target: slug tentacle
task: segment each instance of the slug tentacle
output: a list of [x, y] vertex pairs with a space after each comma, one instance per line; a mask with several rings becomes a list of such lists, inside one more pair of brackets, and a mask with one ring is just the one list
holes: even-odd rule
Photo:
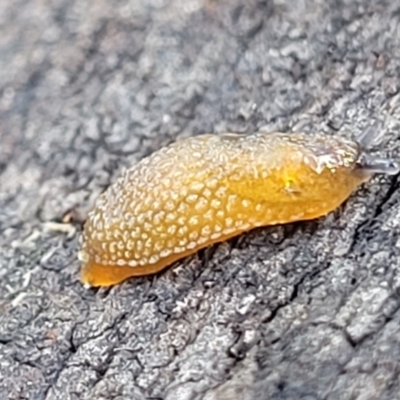
[[357, 167], [360, 171], [368, 177], [375, 174], [397, 175], [400, 171], [400, 165], [392, 159], [378, 158], [370, 156], [366, 154], [362, 154], [359, 159], [357, 163]]
[[382, 141], [385, 131], [382, 127], [382, 123], [377, 121], [369, 126], [356, 138], [358, 143], [362, 149], [366, 149], [370, 148], [375, 145], [380, 143]]
[[159, 150], [130, 168], [99, 197], [85, 224], [79, 258], [82, 263], [82, 281], [89, 286], [106, 286], [118, 283], [130, 277], [156, 273], [179, 259], [213, 243], [225, 240], [256, 227], [316, 218], [327, 214], [343, 203], [358, 186], [376, 173], [396, 174], [400, 167], [391, 160], [381, 160], [364, 155], [357, 142], [343, 138], [317, 134], [279, 133], [240, 135], [231, 133], [219, 135], [206, 134], [181, 140]]

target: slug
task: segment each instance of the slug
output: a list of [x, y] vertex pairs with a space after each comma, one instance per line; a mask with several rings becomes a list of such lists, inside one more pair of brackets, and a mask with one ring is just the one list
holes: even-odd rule
[[89, 212], [82, 236], [82, 243], [79, 258], [82, 263], [81, 280], [88, 286], [107, 286], [116, 284], [130, 277], [156, 273], [176, 261], [216, 242], [220, 242], [256, 227], [313, 219], [325, 215], [342, 204], [359, 185], [366, 181], [375, 173], [397, 174], [400, 168], [391, 160], [371, 158], [364, 154], [357, 142], [348, 139], [318, 134], [255, 133], [247, 136], [228, 133], [220, 135], [206, 134], [178, 141], [152, 154], [129, 169], [98, 198], [93, 209]]

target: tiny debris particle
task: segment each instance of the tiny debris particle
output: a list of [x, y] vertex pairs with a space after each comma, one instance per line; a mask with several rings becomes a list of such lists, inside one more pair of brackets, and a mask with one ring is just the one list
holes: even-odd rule
[[318, 134], [255, 133], [249, 135], [227, 134], [218, 135], [206, 134], [179, 141], [159, 150], [133, 166], [101, 195], [88, 215], [83, 234], [79, 258], [82, 263], [82, 280], [85, 286], [110, 286], [131, 277], [156, 273], [179, 259], [215, 242], [223, 241], [255, 227], [313, 219], [328, 213], [343, 203], [360, 184], [366, 181], [375, 173], [398, 173], [398, 166], [390, 160], [379, 160], [364, 157], [357, 142], [348, 139]]

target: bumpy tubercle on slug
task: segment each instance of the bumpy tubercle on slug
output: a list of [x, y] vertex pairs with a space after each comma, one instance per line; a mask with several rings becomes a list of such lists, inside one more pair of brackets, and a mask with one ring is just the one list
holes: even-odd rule
[[[228, 189], [243, 199], [249, 198], [254, 206], [265, 200], [267, 207], [261, 208], [259, 212], [251, 208], [246, 214], [241, 204], [232, 209], [228, 217], [241, 214], [248, 218], [252, 218], [257, 222], [244, 223], [233, 230], [207, 240], [189, 249], [169, 255], [152, 264], [131, 266], [127, 265], [105, 265], [96, 261], [93, 257], [89, 257], [85, 250], [81, 252], [82, 270], [82, 281], [88, 286], [107, 286], [118, 283], [130, 277], [152, 274], [156, 273], [178, 260], [194, 253], [200, 249], [217, 242], [223, 241], [256, 227], [312, 219], [325, 215], [343, 203], [360, 184], [369, 180], [372, 175], [379, 173], [391, 175], [399, 173], [399, 165], [392, 160], [375, 158], [366, 154], [358, 152], [358, 161], [350, 167], [346, 166], [321, 168], [320, 161], [324, 159], [324, 154], [318, 159], [311, 158], [310, 163], [304, 162], [291, 164], [290, 158], [283, 173], [279, 168], [271, 172], [265, 179], [255, 178], [251, 176], [238, 181], [230, 181]], [[286, 214], [282, 213], [282, 209], [287, 209]], [[207, 215], [207, 209], [202, 212]], [[310, 187], [315, 191], [315, 196]], [[157, 229], [157, 225], [152, 228]]]

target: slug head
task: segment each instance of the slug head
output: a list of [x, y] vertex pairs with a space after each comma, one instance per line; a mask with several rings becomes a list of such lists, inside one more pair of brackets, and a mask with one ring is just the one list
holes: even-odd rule
[[399, 165], [390, 159], [379, 159], [364, 153], [357, 142], [344, 138], [321, 135], [311, 135], [293, 134], [285, 138], [285, 142], [279, 150], [282, 162], [280, 166], [271, 177], [275, 182], [276, 191], [284, 187], [287, 193], [286, 201], [291, 203], [294, 210], [294, 215], [303, 215], [302, 219], [309, 219], [324, 215], [333, 210], [346, 200], [359, 185], [369, 180], [374, 174], [379, 173], [393, 175], [399, 173]]
[[307, 144], [308, 157], [304, 159], [318, 174], [328, 169], [332, 174], [346, 172], [357, 180], [361, 179], [362, 182], [369, 180], [375, 174], [381, 174], [394, 175], [399, 173], [399, 165], [391, 159], [385, 159], [377, 158], [366, 153], [358, 142], [339, 137], [319, 137], [312, 141], [312, 144]]

